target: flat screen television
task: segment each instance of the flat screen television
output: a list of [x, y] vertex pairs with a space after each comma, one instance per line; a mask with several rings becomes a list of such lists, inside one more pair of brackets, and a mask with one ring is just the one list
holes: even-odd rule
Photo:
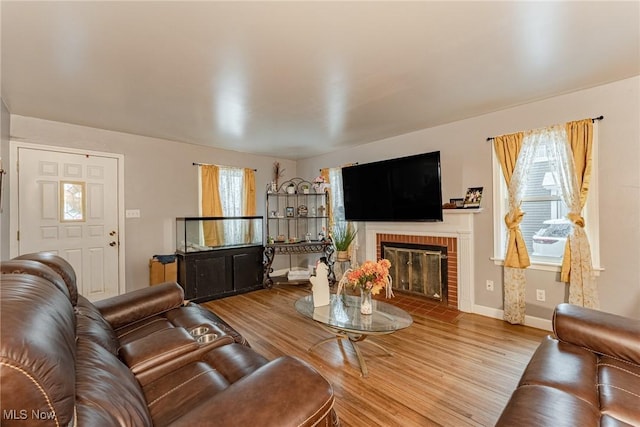
[[443, 221], [441, 184], [440, 151], [427, 153], [346, 167], [342, 169], [345, 215], [346, 220], [359, 221]]

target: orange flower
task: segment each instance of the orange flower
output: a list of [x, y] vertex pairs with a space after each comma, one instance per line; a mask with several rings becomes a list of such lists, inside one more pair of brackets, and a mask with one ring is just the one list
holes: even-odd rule
[[354, 288], [358, 287], [362, 289], [369, 290], [375, 295], [379, 293], [384, 288], [389, 285], [389, 270], [391, 263], [386, 259], [382, 259], [377, 262], [369, 261], [365, 261], [358, 269], [350, 270], [347, 274], [347, 280]]

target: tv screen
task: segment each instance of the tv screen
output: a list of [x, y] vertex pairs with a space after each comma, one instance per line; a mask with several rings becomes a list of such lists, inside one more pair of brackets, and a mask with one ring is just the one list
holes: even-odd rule
[[345, 214], [346, 220], [361, 221], [442, 221], [442, 206], [440, 160], [440, 151], [346, 167], [342, 169]]

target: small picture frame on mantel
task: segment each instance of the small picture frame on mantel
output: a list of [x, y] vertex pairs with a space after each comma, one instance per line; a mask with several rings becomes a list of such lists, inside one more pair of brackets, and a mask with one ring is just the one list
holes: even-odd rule
[[483, 187], [471, 187], [467, 189], [467, 190], [463, 206], [465, 208], [479, 208], [481, 204], [483, 189]]
[[452, 198], [454, 199], [450, 199], [450, 204], [455, 205], [455, 209], [459, 209], [464, 207], [464, 199], [462, 198]]

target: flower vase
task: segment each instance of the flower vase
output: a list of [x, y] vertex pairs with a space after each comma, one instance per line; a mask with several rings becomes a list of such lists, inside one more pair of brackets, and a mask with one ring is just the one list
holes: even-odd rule
[[361, 314], [365, 315], [369, 315], [372, 314], [373, 309], [372, 298], [372, 294], [371, 290], [361, 289], [361, 301], [360, 310]]

